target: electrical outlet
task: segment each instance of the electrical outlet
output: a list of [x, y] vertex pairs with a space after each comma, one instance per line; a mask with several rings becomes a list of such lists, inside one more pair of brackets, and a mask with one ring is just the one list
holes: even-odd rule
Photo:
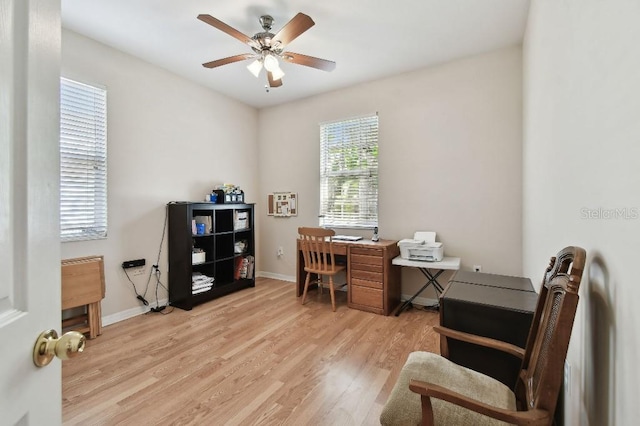
[[131, 275], [133, 276], [137, 276], [144, 275], [145, 271], [145, 267], [143, 266], [139, 266], [141, 267], [136, 267], [132, 268]]
[[482, 270], [482, 266], [480, 265], [474, 265], [473, 268], [474, 272], [481, 272]]
[[280, 245], [277, 249], [277, 257], [279, 257], [283, 256], [284, 252], [283, 251], [283, 247], [281, 246]]

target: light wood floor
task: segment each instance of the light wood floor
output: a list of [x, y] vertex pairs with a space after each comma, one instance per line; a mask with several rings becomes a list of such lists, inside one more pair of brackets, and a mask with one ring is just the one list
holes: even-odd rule
[[243, 290], [196, 307], [191, 311], [176, 310], [166, 315], [154, 313], [139, 316], [104, 328], [102, 336], [90, 341], [83, 355], [63, 363], [63, 421], [67, 425], [114, 424], [149, 425], [171, 424], [190, 425], [262, 424], [311, 425], [376, 425], [383, 405], [409, 352], [416, 350], [438, 351], [438, 338], [431, 326], [437, 323], [437, 313], [415, 310], [404, 311], [399, 317], [386, 317], [347, 308], [346, 293], [338, 292], [336, 313], [332, 312], [328, 290], [320, 298], [314, 290], [304, 306], [300, 305], [292, 283], [261, 278], [255, 288]]

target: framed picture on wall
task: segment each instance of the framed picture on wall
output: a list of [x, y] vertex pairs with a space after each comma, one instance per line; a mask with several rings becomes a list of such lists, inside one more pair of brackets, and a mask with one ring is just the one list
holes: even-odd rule
[[271, 216], [282, 217], [297, 216], [297, 194], [290, 192], [275, 192], [268, 195], [268, 210], [267, 214]]

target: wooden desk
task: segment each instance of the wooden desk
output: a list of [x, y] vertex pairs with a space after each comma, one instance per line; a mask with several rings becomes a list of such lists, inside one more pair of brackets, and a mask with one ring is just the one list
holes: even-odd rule
[[[391, 264], [392, 259], [399, 255], [399, 249], [395, 240], [381, 240], [375, 243], [367, 239], [353, 242], [337, 241], [332, 242], [337, 263], [341, 259], [347, 263], [348, 307], [384, 315], [389, 315], [399, 305], [401, 288], [400, 277], [400, 268]], [[298, 255], [297, 259], [296, 286], [296, 296], [300, 297], [303, 291], [305, 278], [304, 261], [298, 240], [297, 245]]]

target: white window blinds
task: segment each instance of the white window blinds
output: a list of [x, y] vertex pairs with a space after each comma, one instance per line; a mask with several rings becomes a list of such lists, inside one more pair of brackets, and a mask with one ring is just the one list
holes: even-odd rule
[[105, 238], [107, 231], [107, 191], [106, 124], [106, 90], [63, 78], [61, 78], [60, 105], [60, 220], [62, 241], [83, 240]]
[[378, 226], [378, 114], [368, 116], [321, 124], [320, 129], [320, 226], [326, 227], [371, 228]]

